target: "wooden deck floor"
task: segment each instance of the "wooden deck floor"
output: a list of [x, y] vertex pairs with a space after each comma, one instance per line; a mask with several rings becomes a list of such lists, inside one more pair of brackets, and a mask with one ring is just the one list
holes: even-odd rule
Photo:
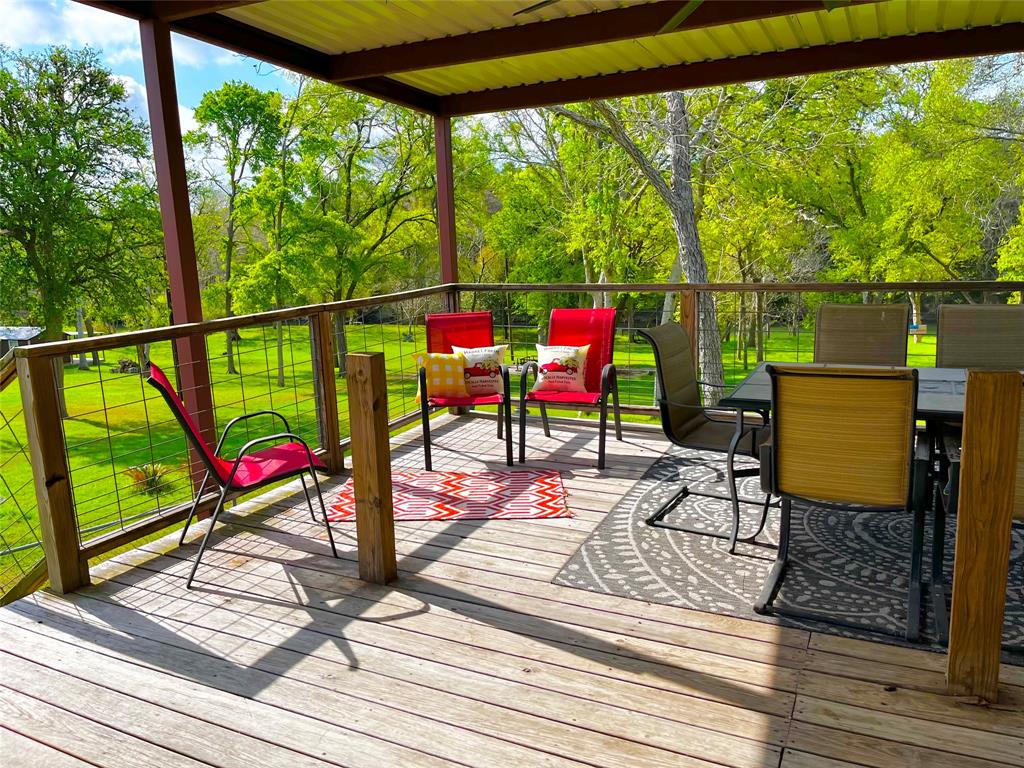
[[[561, 565], [666, 445], [656, 432], [628, 432], [625, 443], [610, 442], [609, 470], [596, 472], [594, 430], [560, 425], [550, 441], [534, 436], [531, 465], [561, 468], [576, 518], [566, 520], [399, 524], [400, 581], [387, 589], [356, 581], [355, 551], [348, 531], [339, 536], [340, 561], [330, 557], [323, 532], [279, 493], [238, 506], [217, 534], [192, 593], [183, 587], [194, 544], [179, 549], [171, 536], [94, 568], [94, 586], [66, 598], [42, 592], [0, 611], [0, 764], [15, 766], [347, 766], [363, 768], [457, 765], [489, 767], [550, 766], [805, 768], [893, 767], [968, 768], [1024, 764], [1024, 669], [1006, 668], [1002, 707], [987, 709], [941, 696], [944, 657], [927, 652], [856, 641], [575, 590], [549, 583]], [[463, 418], [436, 429], [435, 469], [504, 467], [491, 422]], [[421, 466], [415, 431], [395, 442], [395, 466]]]

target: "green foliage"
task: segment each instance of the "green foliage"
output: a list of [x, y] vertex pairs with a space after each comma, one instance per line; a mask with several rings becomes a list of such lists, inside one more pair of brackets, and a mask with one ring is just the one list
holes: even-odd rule
[[161, 463], [155, 462], [130, 467], [123, 472], [131, 481], [136, 492], [150, 496], [155, 496], [169, 491], [172, 484], [172, 478], [175, 473], [180, 471], [180, 468], [171, 467]]
[[65, 321], [78, 305], [87, 305], [107, 319], [137, 319], [147, 311], [151, 289], [160, 291], [163, 275], [157, 259], [160, 240], [154, 193], [143, 171], [147, 151], [145, 127], [129, 113], [124, 86], [103, 68], [94, 51], [54, 48], [38, 54], [22, 54], [0, 47], [0, 292], [0, 313], [5, 319], [44, 325], [46, 339], [60, 339]]

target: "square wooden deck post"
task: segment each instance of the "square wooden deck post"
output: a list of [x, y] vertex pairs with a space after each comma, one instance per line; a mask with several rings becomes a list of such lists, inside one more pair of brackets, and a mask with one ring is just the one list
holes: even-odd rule
[[58, 390], [54, 366], [62, 364], [62, 358], [31, 357], [17, 359], [17, 364], [40, 527], [40, 532], [51, 587], [56, 593], [65, 594], [90, 583], [88, 561], [81, 557], [78, 530], [67, 461]]
[[953, 695], [972, 696], [991, 702], [997, 701], [1002, 637], [1021, 419], [1022, 381], [1020, 372], [968, 371], [963, 433], [949, 645], [946, 678], [948, 692]]
[[359, 576], [366, 581], [383, 584], [397, 579], [394, 527], [385, 362], [383, 353], [347, 354], [346, 360], [357, 537]]

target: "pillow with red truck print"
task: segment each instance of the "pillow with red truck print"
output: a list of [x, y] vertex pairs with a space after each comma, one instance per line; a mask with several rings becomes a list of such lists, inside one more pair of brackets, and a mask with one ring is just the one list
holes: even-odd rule
[[546, 346], [537, 344], [538, 378], [532, 390], [537, 391], [585, 392], [585, 377], [587, 358], [590, 345], [578, 346]]
[[461, 353], [466, 360], [465, 373], [466, 386], [470, 396], [484, 396], [503, 393], [503, 383], [501, 373], [501, 369], [509, 345], [500, 345], [476, 348], [467, 348], [452, 346], [453, 353]]

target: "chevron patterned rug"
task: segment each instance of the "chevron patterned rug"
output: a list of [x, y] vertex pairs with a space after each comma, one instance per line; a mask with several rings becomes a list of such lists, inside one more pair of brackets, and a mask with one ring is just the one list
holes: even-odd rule
[[[527, 519], [571, 517], [560, 474], [553, 470], [520, 470], [514, 471], [455, 472], [445, 471], [401, 471], [392, 474], [394, 520]], [[329, 504], [328, 518], [332, 521], [355, 521], [354, 485], [350, 478]]]

